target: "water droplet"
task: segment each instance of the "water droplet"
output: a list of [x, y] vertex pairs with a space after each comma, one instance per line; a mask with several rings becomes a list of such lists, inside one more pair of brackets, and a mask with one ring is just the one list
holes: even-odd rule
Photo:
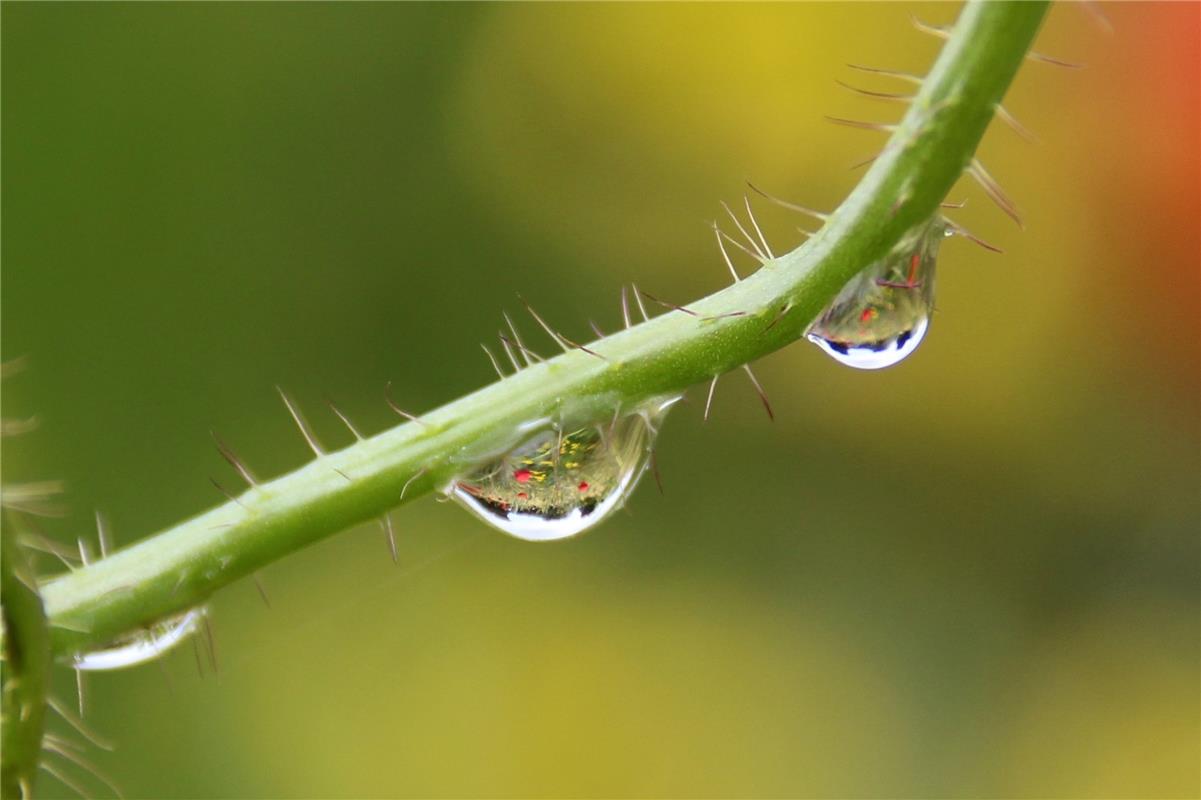
[[552, 541], [571, 537], [591, 528], [622, 506], [646, 469], [658, 423], [672, 400], [609, 422], [566, 430], [543, 429], [503, 455], [453, 482], [446, 492], [490, 525], [525, 541]]
[[859, 369], [880, 369], [898, 363], [917, 349], [927, 333], [935, 297], [935, 271], [938, 248], [948, 229], [941, 216], [935, 218], [906, 236], [892, 254], [869, 267], [852, 279], [806, 332], [807, 338], [840, 363]]
[[96, 671], [120, 669], [148, 662], [162, 655], [195, 633], [203, 621], [205, 608], [199, 607], [168, 618], [120, 638], [97, 650], [75, 655], [73, 665], [75, 669]]

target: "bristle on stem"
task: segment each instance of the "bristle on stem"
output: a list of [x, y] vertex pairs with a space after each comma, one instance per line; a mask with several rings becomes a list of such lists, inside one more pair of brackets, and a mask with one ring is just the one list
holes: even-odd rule
[[71, 779], [64, 773], [49, 763], [43, 758], [38, 764], [38, 768], [53, 777], [82, 798], [88, 800], [92, 796], [87, 792], [77, 783]]
[[513, 350], [504, 334], [499, 332], [497, 334], [503, 349], [510, 361], [513, 367], [515, 373], [521, 371], [522, 366], [517, 359]]
[[1107, 34], [1113, 34], [1114, 30], [1113, 25], [1101, 8], [1099, 3], [1094, 0], [1080, 0], [1079, 5], [1090, 17], [1103, 32]]
[[22, 546], [38, 552], [53, 556], [59, 560], [68, 570], [74, 571], [78, 566], [77, 560], [78, 556], [75, 550], [39, 534], [28, 531], [22, 531], [18, 536], [18, 543]]
[[272, 605], [264, 583], [259, 572], [253, 572], [251, 575], [253, 582], [260, 597], [267, 608], [270, 609]]
[[762, 250], [759, 245], [742, 224], [727, 203], [722, 200], [721, 205], [736, 227], [743, 236], [750, 247], [754, 252], [755, 257], [762, 263], [766, 263], [768, 259], [767, 253]]
[[480, 343], [481, 347], [486, 354], [490, 362], [500, 379], [505, 379], [506, 375], [502, 370], [496, 358], [488, 347], [484, 343]]
[[873, 99], [892, 102], [909, 103], [914, 99], [914, 95], [910, 94], [902, 94], [890, 93], [868, 90], [857, 87], [837, 79], [835, 79], [835, 83], [845, 89], [861, 96]]
[[883, 153], [882, 151], [851, 165], [848, 169], [855, 170], [866, 166], [876, 161]]
[[363, 435], [344, 413], [338, 407], [331, 398], [327, 397], [326, 402], [330, 409], [347, 428], [352, 434], [356, 440], [361, 441], [365, 438]]
[[47, 697], [47, 706], [55, 712], [77, 732], [93, 745], [103, 750], [111, 752], [115, 749], [114, 745], [108, 740], [98, 734], [85, 723], [82, 718], [72, 712], [58, 700], [52, 697]]
[[389, 514], [384, 514], [379, 521], [385, 534], [391, 558], [394, 564], [398, 564], [399, 560], [398, 547], [392, 522]]
[[247, 508], [241, 501], [214, 478], [209, 476], [210, 483], [224, 496], [229, 500], [244, 508]]
[[253, 486], [257, 486], [258, 482], [254, 475], [244, 463], [216, 433], [215, 431], [210, 430], [210, 434], [214, 441], [220, 454], [239, 474], [248, 485]]
[[924, 81], [923, 77], [907, 72], [887, 69], [877, 68], [857, 64], [849, 63], [845, 66], [858, 71], [890, 77], [902, 80], [915, 85], [921, 85]]
[[715, 392], [720, 376], [720, 374], [714, 376], [709, 386], [703, 414], [703, 421], [707, 422]]
[[303, 437], [315, 456], [320, 457], [326, 453], [318, 442], [315, 436], [295, 404], [280, 386], [276, 386], [277, 391]]
[[910, 15], [910, 21], [914, 28], [919, 31], [943, 40], [949, 39], [951, 33], [951, 27], [938, 25], [927, 23], [914, 15]]
[[523, 355], [527, 362], [527, 366], [531, 366], [535, 363], [543, 361], [542, 357], [527, 348], [521, 343], [510, 338], [502, 333], [500, 337], [503, 343], [510, 345]]
[[572, 348], [578, 350], [603, 361], [609, 361], [606, 357], [584, 345], [573, 340], [563, 337], [564, 341]]
[[755, 217], [748, 198], [745, 194], [743, 198], [748, 217], [753, 227], [766, 254], [769, 258], [774, 259], [775, 257]]
[[953, 234], [961, 236], [983, 248], [994, 253], [1003, 254], [1004, 250], [983, 240], [971, 233], [966, 229], [956, 223], [946, 219], [947, 224], [949, 229]]
[[43, 738], [43, 744], [46, 750], [54, 753], [73, 764], [101, 783], [120, 799], [124, 799], [124, 794], [116, 784], [96, 767], [93, 763], [60, 744], [56, 737], [50, 736]]
[[631, 284], [633, 295], [637, 306], [644, 321], [649, 321], [650, 317], [642, 300], [642, 294], [636, 284]]
[[715, 227], [720, 237], [736, 247], [762, 265], [767, 263], [766, 259], [758, 253], [749, 249], [744, 245], [719, 228]]
[[829, 116], [824, 117], [829, 122], [843, 126], [872, 131], [892, 134], [897, 129], [897, 125], [893, 124], [879, 123]]
[[654, 303], [670, 310], [679, 311], [693, 317], [701, 317], [698, 313], [681, 306], [661, 300], [649, 293], [635, 287], [639, 294]]
[[1075, 70], [1082, 69], [1086, 66], [1080, 63], [1068, 61], [1042, 53], [1035, 51], [1028, 51], [1026, 57], [1028, 60], [1055, 66]]
[[1026, 140], [1032, 143], [1038, 143], [1038, 137], [1010, 113], [1004, 106], [997, 104], [995, 107], [995, 115], [1005, 123], [1021, 137]]
[[113, 550], [111, 535], [104, 516], [99, 510], [95, 510], [95, 519], [97, 530], [97, 535], [101, 558], [106, 558]]
[[728, 253], [725, 248], [722, 233], [717, 225], [716, 221], [712, 221], [712, 226], [719, 249], [731, 275], [735, 283], [740, 282], [741, 278], [736, 270]]
[[528, 365], [531, 366], [537, 361], [542, 361], [543, 359], [525, 346], [515, 325], [507, 312], [501, 312], [509, 328], [512, 335], [512, 342], [517, 348], [522, 355]]
[[408, 420], [424, 427], [428, 424], [422, 420], [417, 416], [410, 413], [401, 408], [396, 402], [392, 393], [392, 381], [387, 381], [385, 388], [385, 400], [390, 409], [395, 413]]
[[823, 222], [827, 221], [830, 217], [829, 213], [821, 212], [799, 204], [784, 200], [767, 192], [755, 185], [747, 183], [750, 188], [771, 202], [782, 207], [814, 218]]
[[412, 483], [426, 474], [427, 470], [423, 467], [406, 480], [405, 484], [403, 485], [398, 499], [403, 500], [407, 491]]
[[1000, 186], [984, 167], [978, 159], [973, 159], [970, 163], [967, 172], [981, 187], [1000, 209], [1018, 224], [1019, 228], [1024, 229], [1024, 223], [1016, 206], [1005, 193]]
[[518, 299], [524, 306], [527, 311], [537, 323], [565, 353], [571, 349], [567, 340], [550, 326], [536, 311], [525, 298], [518, 294]]
[[792, 308], [792, 304], [786, 304], [781, 307], [773, 318], [765, 328], [764, 330], [766, 331], [771, 329], [783, 319]]
[[755, 389], [761, 401], [770, 420], [774, 421], [774, 413], [765, 391], [757, 378], [748, 364], [742, 366]]
[[212, 672], [215, 675], [219, 673], [219, 667], [218, 654], [214, 629], [211, 617], [207, 614], [201, 614], [204, 642]]

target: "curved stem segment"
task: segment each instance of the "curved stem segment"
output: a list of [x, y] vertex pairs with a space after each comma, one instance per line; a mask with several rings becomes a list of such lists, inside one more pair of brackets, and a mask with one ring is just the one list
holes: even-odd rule
[[401, 502], [443, 487], [474, 460], [507, 445], [521, 424], [544, 418], [583, 422], [610, 418], [618, 409], [633, 409], [653, 398], [672, 395], [794, 342], [848, 280], [890, 251], [906, 232], [929, 218], [969, 163], [1046, 12], [1045, 2], [972, 2], [965, 8], [927, 80], [884, 150], [856, 188], [818, 234], [796, 250], [767, 263], [754, 275], [689, 306], [696, 316], [675, 311], [587, 345], [592, 354], [577, 349], [532, 366], [422, 417], [317, 459], [297, 471], [248, 490], [237, 499], [176, 526], [97, 563], [46, 583], [44, 590], [55, 653], [69, 654], [203, 601], [218, 588], [320, 538], [382, 514]]

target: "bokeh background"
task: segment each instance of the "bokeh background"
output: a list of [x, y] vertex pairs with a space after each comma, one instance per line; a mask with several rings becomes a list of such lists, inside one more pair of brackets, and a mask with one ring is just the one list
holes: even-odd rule
[[[270, 610], [247, 582], [214, 598], [221, 673], [201, 678], [187, 647], [155, 665], [91, 679], [88, 720], [120, 747], [89, 756], [133, 797], [638, 796], [832, 796], [1197, 797], [1199, 787], [1199, 562], [1198, 143], [1199, 5], [1104, 5], [1113, 33], [1073, 5], [1052, 9], [1038, 49], [1088, 66], [1077, 71], [1028, 62], [1005, 102], [1042, 141], [1031, 145], [998, 123], [980, 155], [1025, 213], [1023, 233], [966, 180], [948, 198], [969, 203], [954, 218], [1007, 252], [999, 257], [958, 239], [943, 246], [938, 314], [928, 340], [910, 361], [878, 374], [851, 372], [801, 342], [756, 365], [778, 413], [771, 425], [742, 379], [723, 381], [706, 425], [698, 392], [667, 421], [658, 447], [666, 494], [644, 484], [625, 513], [577, 542], [531, 546], [486, 529], [459, 509], [427, 498], [396, 513], [402, 565], [393, 566], [378, 527], [343, 532], [266, 570]], [[910, 27], [908, 14], [950, 22], [957, 7], [857, 4], [746, 5], [7, 4], [3, 6], [3, 357], [31, 359], [3, 388], [4, 416], [38, 415], [40, 430], [3, 444], [4, 480], [64, 479], [68, 516], [42, 522], [47, 534], [71, 543], [102, 509], [124, 544], [219, 502], [207, 476], [234, 482], [207, 435], [215, 427], [263, 475], [300, 466], [307, 453], [272, 388], [289, 387], [329, 444], [348, 441], [322, 403], [329, 393], [368, 431], [394, 424], [381, 393], [391, 379], [409, 406], [430, 409], [494, 378], [480, 350], [521, 291], [570, 336], [585, 337], [589, 317], [612, 328], [622, 282], [682, 301], [719, 289], [727, 278], [706, 223], [751, 180], [802, 203], [832, 209], [848, 192], [881, 136], [829, 125], [823, 115], [893, 121], [901, 109], [852, 95], [833, 81], [896, 92], [904, 85], [851, 72], [847, 61], [923, 72], [939, 44]], [[762, 205], [760, 218], [778, 250], [799, 242], [794, 217]], [[58, 693], [73, 697], [72, 675], [63, 669]]]

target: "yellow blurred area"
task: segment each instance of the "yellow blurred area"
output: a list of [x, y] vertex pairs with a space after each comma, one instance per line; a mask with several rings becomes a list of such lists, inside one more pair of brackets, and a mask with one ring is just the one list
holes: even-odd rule
[[[722, 379], [708, 425], [700, 423], [703, 389], [670, 415], [658, 447], [664, 495], [649, 482], [598, 532], [557, 546], [511, 542], [455, 508], [426, 499], [395, 513], [402, 561], [393, 567], [378, 527], [345, 532], [267, 569], [270, 610], [247, 584], [214, 599], [221, 674], [200, 679], [191, 654], [89, 680], [90, 723], [120, 744], [116, 753], [88, 753], [131, 797], [656, 796], [741, 797], [1196, 797], [1201, 795], [1201, 600], [1199, 270], [1199, 4], [1101, 4], [1113, 33], [1072, 3], [1053, 7], [1036, 47], [1086, 68], [1027, 63], [1004, 103], [1040, 140], [1031, 144], [998, 122], [979, 155], [1023, 213], [1022, 231], [965, 178], [947, 199], [968, 204], [947, 214], [1005, 254], [953, 239], [941, 251], [937, 316], [919, 353], [883, 373], [852, 373], [801, 342], [755, 365], [777, 412], [770, 424], [741, 374]], [[912, 29], [907, 16], [950, 23], [958, 7], [946, 4], [747, 4], [116, 4], [3, 5], [3, 358], [30, 354], [32, 369], [4, 383], [5, 416], [39, 415], [42, 430], [4, 443], [4, 481], [64, 478], [71, 515], [44, 523], [48, 534], [73, 543], [101, 507], [124, 544], [219, 502], [206, 478], [234, 482], [206, 439], [214, 427], [264, 476], [298, 466], [308, 454], [271, 389], [285, 384], [331, 447], [350, 441], [320, 403], [327, 392], [368, 432], [393, 424], [381, 388], [392, 379], [405, 406], [429, 409], [493, 379], [477, 343], [491, 338], [519, 290], [570, 337], [617, 326], [622, 283], [683, 304], [729, 280], [708, 223], [742, 204], [746, 181], [814, 208], [835, 208], [884, 138], [831, 124], [823, 116], [894, 122], [903, 108], [857, 96], [834, 81], [891, 93], [908, 85], [848, 68], [848, 63], [923, 73], [940, 43]], [[810, 222], [756, 199], [754, 211], [777, 252], [797, 246]]]
[[[554, 576], [528, 589], [513, 586], [514, 578], [487, 566], [465, 580], [429, 589], [417, 602], [428, 601], [453, 628], [422, 626], [404, 618], [403, 637], [425, 643], [401, 665], [363, 670], [338, 705], [297, 703], [283, 719], [274, 715], [277, 703], [266, 703], [254, 717], [261, 723], [244, 731], [248, 746], [259, 746], [268, 762], [290, 763], [290, 754], [317, 746], [314, 730], [361, 740], [331, 775], [325, 762], [287, 769], [286, 793], [305, 794], [305, 787], [349, 785], [386, 764], [391, 774], [387, 781], [415, 794], [494, 795], [498, 786], [515, 787], [520, 794], [786, 793], [789, 774], [800, 767], [815, 785], [837, 787], [845, 769], [836, 760], [843, 748], [870, 748], [876, 736], [904, 725], [897, 698], [867, 654], [837, 632], [822, 630], [820, 622], [765, 616], [761, 603], [733, 596], [700, 597], [686, 579], [650, 591], [603, 598]], [[272, 680], [303, 686], [314, 672], [340, 672], [341, 656], [313, 657], [307, 646], [296, 642]], [[479, 620], [478, 595], [497, 596], [486, 621]], [[812, 716], [817, 708], [833, 712], [828, 724], [813, 726]], [[531, 607], [554, 602], [551, 615], [529, 613]], [[585, 616], [589, 624], [576, 630], [569, 621]]]
[[[592, 6], [580, 4], [538, 9], [515, 7], [493, 15], [474, 40], [449, 109], [451, 140], [463, 168], [463, 179], [504, 212], [514, 228], [539, 238], [555, 252], [627, 251], [632, 256], [607, 263], [603, 273], [630, 273], [629, 259], [652, 263], [684, 282], [701, 271], [698, 245], [705, 245], [704, 261], [719, 265], [706, 237], [708, 221], [722, 214], [713, 186], [734, 206], [751, 179], [782, 193], [801, 192], [817, 208], [835, 205], [855, 177], [847, 168], [873, 153], [881, 142], [828, 125], [821, 116], [859, 110], [883, 119], [899, 119], [900, 105], [863, 103], [833, 81], [863, 78], [845, 67], [847, 60], [871, 64], [884, 52], [892, 69], [919, 69], [937, 50], [937, 42], [909, 31], [906, 13], [925, 13], [929, 19], [948, 19], [949, 7], [866, 4], [712, 4], [681, 10], [670, 5]], [[790, 223], [786, 239], [795, 245], [798, 236]], [[890, 90], [903, 91], [909, 84], [891, 82]], [[517, 96], [505, 87], [523, 87]]]
[[[1137, 630], [1155, 610], [1144, 608], [1107, 608], [1076, 630], [1063, 630], [1057, 638], [1047, 641], [1029, 664], [1010, 752], [1004, 794], [1019, 796], [1035, 786], [1048, 795], [1171, 797], [1188, 788], [1176, 778], [1180, 768], [1196, 761], [1196, 729], [1187, 714], [1181, 714], [1179, 688], [1196, 679], [1196, 671], [1158, 653], [1153, 637]], [[1111, 694], [1111, 686], [1149, 671], [1159, 678], [1136, 696]], [[1157, 621], [1161, 629], [1184, 639], [1193, 634], [1189, 627], [1160, 616]]]

